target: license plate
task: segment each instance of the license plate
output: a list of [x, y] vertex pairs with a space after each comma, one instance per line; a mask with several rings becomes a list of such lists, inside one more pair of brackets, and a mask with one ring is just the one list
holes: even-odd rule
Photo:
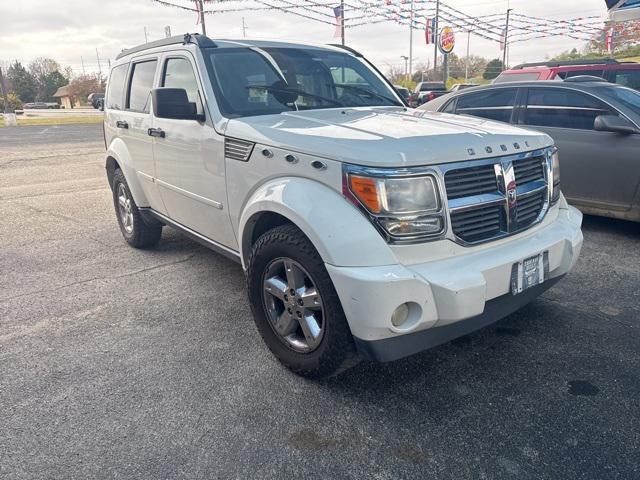
[[544, 282], [548, 273], [548, 251], [543, 253], [527, 258], [517, 263], [513, 264], [512, 268], [511, 283], [511, 289], [513, 296]]

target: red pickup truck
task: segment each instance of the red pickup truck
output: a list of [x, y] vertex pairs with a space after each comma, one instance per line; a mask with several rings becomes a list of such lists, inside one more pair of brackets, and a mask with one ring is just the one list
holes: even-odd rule
[[562, 61], [555, 61], [523, 64], [504, 71], [495, 79], [493, 83], [502, 83], [518, 81], [553, 80], [563, 80], [567, 78], [584, 75], [601, 77], [612, 83], [617, 83], [640, 91], [640, 63], [628, 62], [620, 62], [614, 59], [598, 59], [596, 60]]

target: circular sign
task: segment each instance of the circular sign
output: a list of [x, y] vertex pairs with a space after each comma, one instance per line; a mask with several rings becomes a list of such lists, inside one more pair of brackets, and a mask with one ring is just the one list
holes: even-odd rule
[[455, 36], [454, 32], [452, 28], [447, 26], [442, 29], [440, 33], [438, 45], [440, 51], [444, 54], [448, 54], [452, 52], [455, 46]]

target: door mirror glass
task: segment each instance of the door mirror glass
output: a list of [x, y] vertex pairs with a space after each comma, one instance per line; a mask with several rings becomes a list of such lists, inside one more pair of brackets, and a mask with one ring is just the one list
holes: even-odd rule
[[601, 115], [595, 118], [594, 128], [596, 131], [611, 132], [625, 134], [636, 134], [640, 132], [631, 122], [624, 118], [614, 115]]
[[157, 118], [161, 118], [185, 120], [192, 120], [203, 121], [205, 116], [197, 114], [197, 107], [195, 102], [189, 102], [186, 90], [179, 88], [157, 88], [152, 91], [152, 101], [154, 114]]

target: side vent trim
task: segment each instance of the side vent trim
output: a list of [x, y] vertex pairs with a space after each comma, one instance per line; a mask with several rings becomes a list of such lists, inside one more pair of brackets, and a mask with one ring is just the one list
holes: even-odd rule
[[254, 143], [243, 140], [227, 137], [225, 139], [225, 157], [236, 160], [246, 162], [248, 161], [252, 153], [253, 149], [255, 145]]

